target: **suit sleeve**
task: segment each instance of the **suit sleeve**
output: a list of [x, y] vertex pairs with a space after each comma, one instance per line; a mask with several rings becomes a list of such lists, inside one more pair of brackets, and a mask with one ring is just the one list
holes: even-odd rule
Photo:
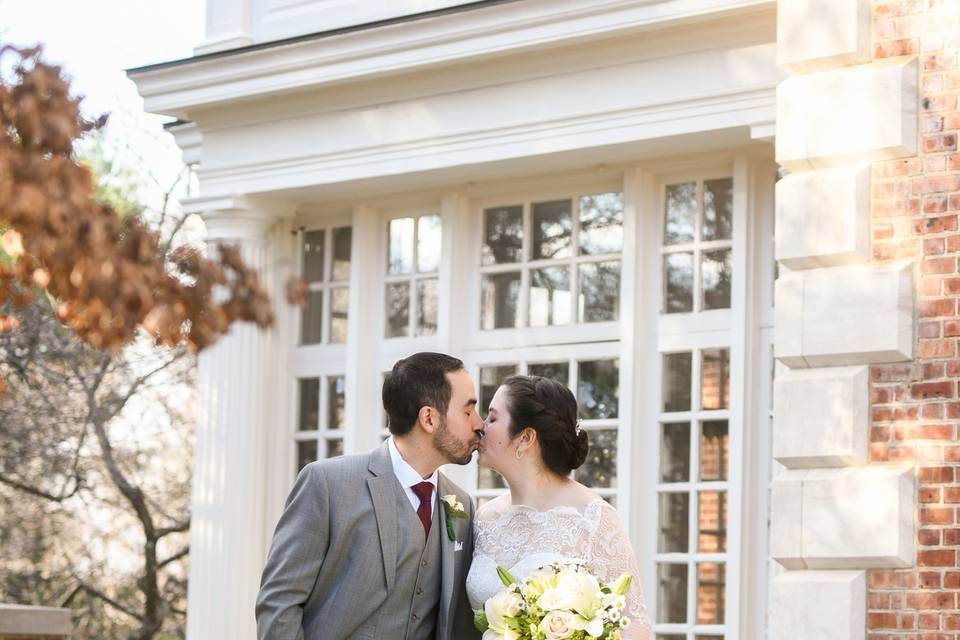
[[[474, 617], [466, 590], [465, 579], [470, 567], [471, 562], [467, 561], [461, 582], [458, 586], [460, 590], [456, 610], [454, 614], [452, 637], [458, 640], [479, 640], [482, 636], [473, 623]], [[465, 535], [464, 547], [463, 551], [470, 560], [473, 556], [474, 530], [475, 505], [472, 498], [466, 495], [466, 501], [469, 505], [467, 533]]]
[[322, 567], [329, 540], [329, 495], [327, 479], [322, 467], [317, 462], [307, 466], [301, 471], [287, 499], [284, 510], [276, 529], [261, 580], [261, 589], [256, 602], [257, 631], [259, 640], [302, 640], [304, 636], [302, 625], [304, 606], [316, 582]]

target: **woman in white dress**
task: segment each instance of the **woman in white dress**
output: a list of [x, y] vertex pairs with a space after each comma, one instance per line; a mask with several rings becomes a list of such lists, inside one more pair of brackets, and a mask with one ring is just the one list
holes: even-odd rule
[[593, 491], [569, 477], [570, 472], [583, 464], [589, 448], [587, 432], [579, 428], [577, 404], [571, 391], [553, 379], [536, 376], [511, 376], [502, 383], [491, 401], [477, 463], [501, 473], [509, 486], [509, 491], [481, 507], [475, 516], [474, 555], [466, 586], [472, 608], [477, 610], [503, 587], [495, 569], [501, 565], [521, 581], [539, 566], [562, 559], [584, 560], [600, 580], [612, 581], [625, 571], [633, 576], [624, 613], [632, 622], [622, 632], [623, 640], [647, 640], [652, 636], [640, 586], [638, 568], [629, 539], [621, 525], [616, 511]]

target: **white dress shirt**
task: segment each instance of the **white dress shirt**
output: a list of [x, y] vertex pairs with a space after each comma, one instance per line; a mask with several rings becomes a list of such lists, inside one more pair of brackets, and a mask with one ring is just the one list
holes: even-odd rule
[[438, 471], [434, 471], [430, 477], [424, 478], [411, 466], [404, 460], [395, 443], [392, 435], [388, 440], [388, 445], [394, 473], [404, 490], [414, 510], [418, 509], [420, 505], [420, 500], [411, 488], [421, 482], [428, 482], [432, 484], [434, 498], [431, 502], [431, 520], [435, 513]]

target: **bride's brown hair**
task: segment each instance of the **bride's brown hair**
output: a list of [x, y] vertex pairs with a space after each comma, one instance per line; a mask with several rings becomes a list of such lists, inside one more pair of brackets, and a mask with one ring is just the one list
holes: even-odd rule
[[573, 393], [559, 381], [547, 377], [516, 375], [507, 378], [502, 383], [508, 390], [506, 404], [510, 419], [510, 434], [515, 437], [528, 427], [535, 430], [539, 439], [542, 459], [547, 468], [564, 477], [584, 463], [589, 449], [588, 433], [578, 427], [577, 403]]

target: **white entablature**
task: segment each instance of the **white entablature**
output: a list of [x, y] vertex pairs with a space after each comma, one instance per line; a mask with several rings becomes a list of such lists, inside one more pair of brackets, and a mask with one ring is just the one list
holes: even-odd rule
[[775, 67], [775, 5], [768, 1], [563, 2], [507, 3], [395, 24], [216, 54], [131, 71], [150, 111], [170, 114], [192, 124], [179, 127], [179, 136], [190, 135], [204, 195], [259, 193], [308, 189], [311, 198], [322, 197], [326, 186], [336, 193], [404, 188], [413, 175], [418, 186], [532, 173], [662, 154], [745, 145], [767, 134], [775, 116], [775, 88], [783, 74]]

